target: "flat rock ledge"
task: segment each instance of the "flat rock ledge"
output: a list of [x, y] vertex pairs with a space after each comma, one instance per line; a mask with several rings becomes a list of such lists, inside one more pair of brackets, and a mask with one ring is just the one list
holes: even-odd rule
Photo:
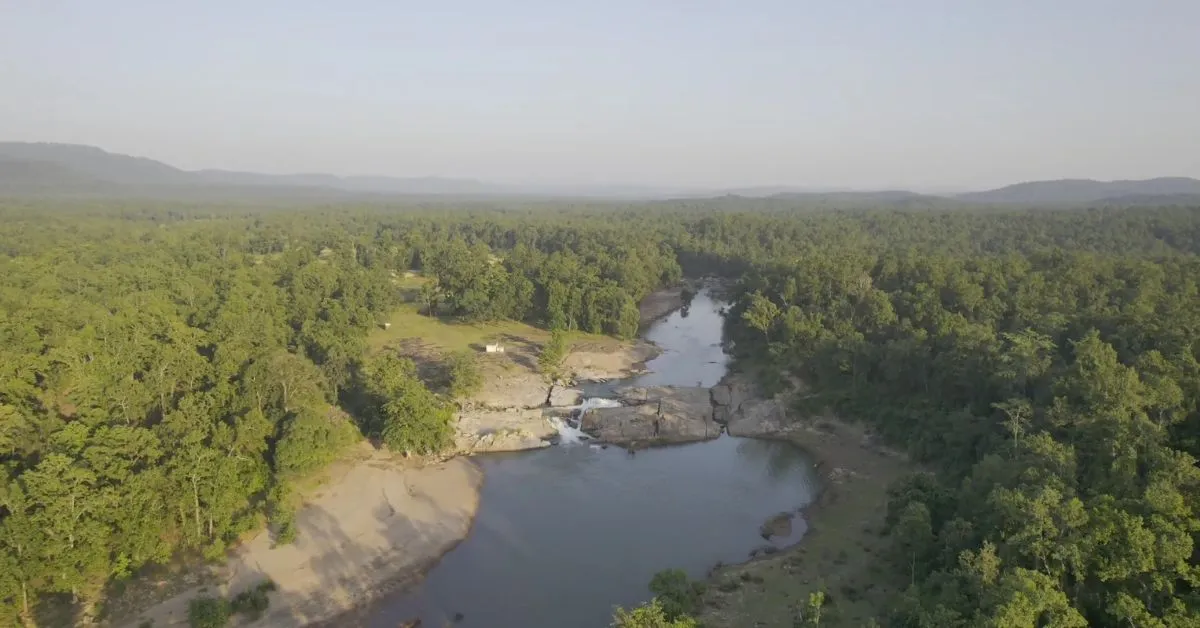
[[514, 409], [501, 410], [485, 409], [460, 412], [455, 431], [455, 453], [462, 455], [481, 453], [515, 451], [548, 447], [557, 435], [557, 430], [542, 409]]
[[717, 438], [723, 430], [715, 420], [710, 388], [677, 386], [636, 387], [631, 386], [616, 389], [615, 395], [624, 405], [619, 407], [590, 409], [581, 419], [581, 428], [599, 441], [634, 448], [649, 446], [702, 441]]

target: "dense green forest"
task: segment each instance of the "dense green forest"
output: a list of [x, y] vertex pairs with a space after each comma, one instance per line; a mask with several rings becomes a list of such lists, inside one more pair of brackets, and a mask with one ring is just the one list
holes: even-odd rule
[[427, 387], [405, 359], [367, 355], [365, 336], [400, 300], [394, 278], [413, 268], [430, 278], [420, 295], [425, 314], [474, 321], [517, 319], [549, 328], [632, 336], [638, 329], [638, 301], [685, 275], [718, 274], [742, 278], [729, 326], [741, 354], [779, 375], [796, 374], [814, 387], [810, 402], [867, 422], [933, 470], [898, 486], [889, 509], [896, 564], [913, 586], [881, 620], [892, 626], [1195, 625], [1200, 616], [1193, 540], [1200, 527], [1196, 514], [1200, 327], [1200, 210], [1185, 208], [1048, 211], [800, 211], [782, 201], [715, 200], [621, 205], [330, 207], [295, 208], [175, 206], [113, 201], [108, 206], [13, 202], [0, 204], [0, 573], [0, 625], [30, 621], [42, 599], [70, 596], [86, 605], [101, 602], [108, 585], [182, 554], [217, 558], [243, 533], [270, 521], [284, 543], [290, 533], [291, 482], [326, 465], [364, 435], [396, 450], [427, 454], [447, 444], [448, 400]]
[[[814, 390], [802, 403], [865, 421], [930, 469], [893, 488], [887, 516], [894, 563], [911, 585], [884, 617], [888, 626], [937, 627], [970, 626], [1200, 626], [1200, 580], [1195, 543], [1200, 527], [1200, 472], [1195, 465], [1200, 452], [1200, 264], [1192, 228], [1147, 227], [1163, 217], [1066, 214], [1053, 218], [1053, 228], [1078, 234], [1057, 241], [1062, 249], [1026, 241], [1001, 247], [982, 237], [977, 247], [921, 246], [896, 250], [815, 247], [755, 268], [744, 278], [729, 327], [741, 353], [761, 363], [763, 374], [798, 376]], [[1036, 235], [1048, 224], [1032, 220], [1023, 229]], [[1005, 225], [997, 224], [999, 242], [1008, 242]], [[1106, 232], [1103, 224], [1132, 226]]]

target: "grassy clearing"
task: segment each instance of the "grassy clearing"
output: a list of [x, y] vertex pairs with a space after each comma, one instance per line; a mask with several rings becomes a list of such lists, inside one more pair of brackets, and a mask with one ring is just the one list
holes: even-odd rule
[[886, 540], [880, 536], [886, 511], [887, 486], [911, 467], [900, 457], [864, 445], [862, 429], [838, 421], [824, 419], [787, 437], [814, 454], [826, 484], [824, 493], [805, 515], [809, 528], [801, 543], [787, 550], [740, 565], [719, 568], [710, 576], [701, 617], [706, 627], [777, 626], [791, 628], [798, 609], [804, 609], [810, 593], [823, 589], [827, 595], [820, 625], [856, 627], [867, 626], [870, 619], [883, 614], [889, 597], [908, 583], [899, 581], [883, 556]]
[[[521, 322], [503, 321], [476, 324], [459, 322], [452, 319], [426, 316], [420, 312], [418, 292], [425, 279], [418, 275], [397, 277], [392, 281], [402, 292], [405, 303], [395, 310], [384, 322], [391, 325], [385, 329], [383, 324], [367, 337], [370, 351], [393, 349], [420, 362], [431, 360], [438, 361], [447, 354], [457, 352], [483, 353], [486, 344], [499, 342], [505, 346], [505, 355], [488, 355], [483, 365], [486, 372], [495, 370], [532, 369], [542, 345], [551, 336], [548, 331]], [[619, 346], [621, 341], [606, 336], [576, 332], [568, 333], [568, 340], [573, 350], [610, 350]]]
[[390, 329], [375, 329], [368, 338], [368, 345], [374, 350], [405, 345], [417, 340], [422, 345], [441, 352], [472, 350], [481, 351], [486, 343], [499, 341], [508, 347], [514, 340], [541, 345], [549, 336], [548, 332], [523, 323], [509, 321], [475, 324], [461, 323], [422, 315], [415, 304], [404, 304], [385, 321], [391, 324]]

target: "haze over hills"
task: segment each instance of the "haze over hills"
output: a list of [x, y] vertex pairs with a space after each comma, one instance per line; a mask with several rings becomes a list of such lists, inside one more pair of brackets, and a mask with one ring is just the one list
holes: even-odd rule
[[317, 198], [409, 196], [488, 197], [504, 196], [579, 197], [626, 199], [710, 198], [723, 196], [787, 200], [818, 205], [863, 205], [901, 207], [934, 207], [968, 203], [993, 205], [1014, 204], [1115, 204], [1138, 205], [1200, 203], [1200, 180], [1182, 177], [1113, 181], [1070, 179], [1024, 182], [991, 190], [944, 196], [901, 190], [856, 190], [786, 186], [710, 189], [606, 185], [508, 185], [463, 178], [431, 177], [354, 176], [309, 173], [279, 175], [211, 169], [187, 171], [153, 159], [111, 153], [94, 146], [48, 143], [0, 142], [0, 193], [12, 195], [70, 193], [102, 195], [137, 194], [196, 197], [259, 196]]
[[1071, 204], [1097, 202], [1122, 198], [1171, 197], [1200, 195], [1200, 180], [1183, 177], [1163, 177], [1144, 180], [1099, 181], [1083, 179], [1067, 179], [1019, 183], [992, 190], [962, 194], [955, 197], [961, 200], [985, 203], [1042, 203]]

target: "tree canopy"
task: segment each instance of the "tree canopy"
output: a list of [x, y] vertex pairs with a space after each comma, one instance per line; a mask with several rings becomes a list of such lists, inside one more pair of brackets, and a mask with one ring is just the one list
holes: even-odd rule
[[[95, 601], [108, 583], [183, 552], [218, 557], [242, 533], [271, 520], [286, 529], [292, 481], [325, 465], [362, 435], [414, 455], [437, 451], [449, 443], [453, 411], [399, 355], [369, 353], [365, 337], [403, 298], [396, 278], [417, 270], [428, 279], [418, 293], [424, 314], [472, 321], [519, 320], [550, 328], [632, 336], [639, 330], [638, 304], [649, 292], [689, 276], [717, 274], [740, 279], [727, 325], [740, 357], [783, 382], [794, 375], [813, 387], [808, 400], [867, 423], [932, 470], [896, 486], [889, 508], [890, 562], [912, 585], [884, 619], [894, 626], [1189, 626], [1199, 619], [1196, 547], [1200, 443], [1200, 209], [1188, 207], [1056, 210], [812, 210], [778, 199], [732, 198], [618, 205], [577, 202], [343, 207], [190, 206], [139, 201], [0, 201], [0, 547], [0, 625], [28, 619], [42, 596], [60, 592]], [[455, 395], [478, 384], [465, 360], [450, 371]], [[553, 341], [541, 368], [551, 376], [558, 361]]]

